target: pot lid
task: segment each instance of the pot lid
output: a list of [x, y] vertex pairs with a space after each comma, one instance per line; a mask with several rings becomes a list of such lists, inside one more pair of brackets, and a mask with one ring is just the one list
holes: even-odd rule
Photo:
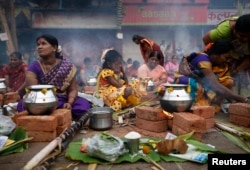
[[187, 87], [189, 85], [185, 84], [174, 84], [164, 83], [166, 84], [162, 84], [166, 87]]
[[53, 85], [32, 85], [27, 87], [28, 89], [37, 90], [44, 89], [42, 88], [50, 89], [56, 87]]

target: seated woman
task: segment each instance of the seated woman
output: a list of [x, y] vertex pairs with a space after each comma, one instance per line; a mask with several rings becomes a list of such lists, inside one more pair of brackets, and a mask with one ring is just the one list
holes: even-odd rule
[[166, 71], [163, 66], [160, 65], [159, 62], [161, 58], [161, 54], [159, 52], [155, 51], [154, 51], [150, 53], [147, 63], [141, 65], [138, 69], [138, 78], [140, 78], [151, 77], [153, 80], [155, 86], [157, 87], [167, 82], [167, 80], [168, 76]]
[[195, 105], [214, 105], [216, 109], [216, 112], [218, 112], [220, 108], [221, 103], [224, 98], [230, 101], [244, 102], [248, 102], [248, 99], [233, 92], [231, 89], [233, 85], [233, 80], [231, 76], [229, 71], [228, 62], [230, 62], [231, 57], [231, 53], [233, 49], [233, 44], [228, 41], [224, 40], [218, 40], [211, 45], [209, 49], [204, 53], [193, 53], [189, 56], [192, 58], [188, 61], [194, 73], [198, 74], [198, 78], [185, 76], [181, 75], [177, 76], [177, 80], [176, 83], [183, 84], [189, 84], [191, 88], [191, 95], [193, 98]]
[[22, 55], [21, 53], [16, 51], [16, 52], [11, 53], [9, 59], [9, 64], [4, 67], [3, 70], [5, 77], [5, 82], [9, 92], [16, 92], [22, 96], [24, 94], [20, 91], [24, 88], [25, 84], [25, 75], [27, 71], [27, 67], [28, 67], [22, 60]]
[[138, 78], [137, 77], [138, 68], [140, 67], [140, 62], [138, 60], [134, 60], [132, 64], [128, 69], [127, 67], [126, 73], [130, 81], [131, 80], [134, 78]]
[[82, 68], [81, 66], [80, 74], [80, 78], [83, 83], [84, 86], [87, 86], [88, 85], [87, 82], [90, 77], [96, 77], [99, 71], [99, 67], [93, 63], [91, 58], [90, 57], [86, 57], [85, 59], [84, 57]]
[[[40, 58], [29, 65], [28, 70], [26, 76], [26, 86], [41, 84], [45, 84], [54, 85], [57, 89], [56, 93], [58, 100], [57, 108], [63, 108], [72, 110], [73, 118], [76, 119], [80, 118], [91, 106], [89, 102], [85, 99], [77, 96], [78, 92], [77, 90], [76, 75], [76, 67], [70, 62], [66, 59], [62, 59], [62, 56], [57, 52], [58, 48], [58, 40], [54, 36], [45, 34], [40, 36], [36, 39], [37, 49]], [[17, 109], [19, 112], [24, 110], [23, 103], [21, 99], [18, 104]]]
[[178, 56], [174, 54], [173, 56], [172, 54], [171, 60], [165, 64], [165, 70], [166, 70], [168, 74], [168, 79], [166, 80], [170, 83], [174, 83], [174, 75], [178, 70], [179, 69]]
[[114, 110], [117, 111], [129, 106], [138, 104], [140, 101], [140, 95], [138, 92], [138, 81], [134, 81], [130, 84], [128, 84], [128, 81], [122, 65], [123, 60], [121, 55], [115, 50], [109, 50], [105, 55], [103, 65], [97, 79], [97, 90], [96, 97], [103, 98], [105, 104], [110, 107]]

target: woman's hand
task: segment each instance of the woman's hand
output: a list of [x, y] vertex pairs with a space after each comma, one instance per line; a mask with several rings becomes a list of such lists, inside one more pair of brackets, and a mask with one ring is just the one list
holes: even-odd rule
[[69, 103], [64, 103], [63, 108], [71, 110], [69, 109], [72, 109], [72, 105]]

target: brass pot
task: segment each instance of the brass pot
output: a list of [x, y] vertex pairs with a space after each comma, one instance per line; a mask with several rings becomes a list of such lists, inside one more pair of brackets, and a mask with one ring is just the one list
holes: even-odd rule
[[58, 100], [55, 94], [55, 87], [52, 85], [33, 85], [26, 88], [26, 93], [23, 100], [25, 109], [31, 114], [38, 115], [46, 115], [50, 114], [56, 109]]
[[166, 111], [169, 112], [183, 112], [188, 111], [191, 107], [193, 103], [192, 97], [191, 96], [188, 90], [188, 85], [182, 84], [165, 84], [166, 89], [164, 94], [163, 96], [160, 100], [161, 107]]

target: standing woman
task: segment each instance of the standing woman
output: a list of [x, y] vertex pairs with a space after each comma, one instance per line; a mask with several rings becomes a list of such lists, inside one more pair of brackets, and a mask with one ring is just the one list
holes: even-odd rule
[[156, 51], [158, 52], [160, 56], [159, 63], [162, 66], [164, 66], [164, 56], [163, 52], [162, 52], [160, 47], [157, 43], [150, 39], [139, 35], [133, 35], [132, 40], [134, 43], [140, 46], [140, 50], [143, 58], [146, 64], [149, 58], [149, 56], [152, 51]]
[[25, 75], [27, 71], [27, 66], [22, 60], [22, 54], [19, 52], [14, 52], [10, 54], [9, 61], [10, 61], [8, 65], [3, 68], [3, 70], [5, 77], [6, 81], [5, 82], [8, 89], [8, 91], [16, 92], [20, 94], [20, 96], [23, 88], [24, 90], [25, 82]]
[[[58, 101], [57, 108], [62, 108], [71, 109], [73, 118], [76, 119], [80, 118], [90, 107], [90, 103], [86, 99], [78, 97], [77, 94], [78, 94], [76, 78], [76, 67], [69, 61], [61, 56], [58, 52], [58, 41], [55, 37], [51, 35], [46, 34], [40, 36], [36, 39], [37, 49], [40, 58], [29, 65], [26, 77], [26, 84], [27, 86], [40, 84], [43, 85], [47, 84], [56, 86], [56, 94]], [[23, 110], [23, 103], [19, 102], [17, 108], [19, 112]]]

